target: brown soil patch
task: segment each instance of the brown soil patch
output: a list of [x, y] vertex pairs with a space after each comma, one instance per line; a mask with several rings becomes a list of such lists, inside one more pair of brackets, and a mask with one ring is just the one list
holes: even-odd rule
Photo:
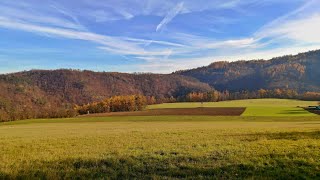
[[84, 116], [95, 117], [116, 116], [163, 116], [170, 115], [193, 116], [191, 115], [200, 116], [239, 116], [244, 112], [246, 108], [177, 108], [175, 109], [157, 109], [141, 111], [133, 112], [120, 112], [108, 113], [94, 114], [86, 115]]

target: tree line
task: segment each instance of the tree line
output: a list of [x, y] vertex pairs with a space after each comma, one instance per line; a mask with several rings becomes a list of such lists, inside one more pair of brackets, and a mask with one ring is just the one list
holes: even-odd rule
[[76, 106], [75, 108], [76, 110], [80, 115], [94, 113], [102, 113], [115, 112], [136, 111], [140, 111], [145, 109], [148, 103], [151, 104], [156, 103], [156, 101], [154, 97], [148, 97], [141, 95], [130, 95], [128, 96], [116, 96], [103, 100], [104, 101], [90, 103], [82, 106]]
[[214, 90], [209, 92], [195, 92], [189, 93], [185, 96], [181, 97], [178, 98], [177, 101], [182, 102], [214, 102], [230, 100], [254, 99], [265, 98], [269, 98], [290, 99], [297, 99], [311, 101], [320, 101], [320, 92], [311, 92], [299, 93], [295, 90], [287, 89], [277, 89], [271, 90], [261, 89], [257, 91], [246, 91], [234, 92], [224, 91], [222, 92]]
[[37, 107], [33, 109], [34, 108], [28, 107], [17, 108], [9, 107], [2, 107], [4, 106], [0, 107], [0, 122], [14, 121], [18, 120], [31, 119], [54, 118], [64, 118], [75, 117], [78, 113], [72, 108], [53, 106], [51, 108], [45, 107], [41, 108]]

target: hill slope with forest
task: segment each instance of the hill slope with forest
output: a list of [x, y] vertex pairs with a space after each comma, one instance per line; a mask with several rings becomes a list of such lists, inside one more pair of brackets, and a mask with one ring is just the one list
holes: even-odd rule
[[[72, 109], [75, 104], [85, 104], [90, 102], [99, 101], [112, 96], [119, 95], [123, 95], [142, 94], [148, 96], [154, 96], [159, 99], [179, 96], [192, 91], [210, 91], [211, 87], [192, 78], [179, 75], [141, 74], [107, 73], [87, 71], [65, 70], [56, 70], [52, 71], [40, 70], [29, 71], [4, 75], [0, 75], [0, 118], [9, 114], [18, 117], [24, 114], [23, 118], [36, 117], [57, 117], [61, 114], [65, 114], [67, 109]], [[19, 119], [14, 117], [11, 119]]]
[[234, 62], [217, 62], [205, 67], [177, 72], [174, 74], [178, 74], [195, 78], [203, 82], [208, 84], [216, 89], [221, 91], [225, 90], [234, 91], [248, 90], [252, 91], [262, 89], [274, 89], [278, 88], [283, 89], [292, 89], [300, 92], [311, 91], [320, 91], [320, 50], [298, 54], [294, 56], [286, 56], [275, 58], [268, 60], [238, 61]]
[[301, 93], [309, 91], [320, 92], [320, 50], [300, 54], [293, 56], [285, 56], [272, 59], [267, 61], [263, 60], [228, 62], [217, 62], [205, 67], [189, 70], [181, 71], [170, 74], [138, 74], [116, 73], [97, 72], [72, 70], [35, 70], [9, 74], [0, 75], [0, 120], [10, 120], [40, 117], [47, 117], [72, 116], [72, 110], [75, 104], [80, 105], [100, 101], [115, 95], [128, 95], [139, 94], [147, 96], [153, 96], [160, 99], [183, 96], [191, 92], [206, 92], [216, 89], [222, 91], [227, 90], [232, 92], [243, 91], [255, 91], [261, 89], [291, 89]]

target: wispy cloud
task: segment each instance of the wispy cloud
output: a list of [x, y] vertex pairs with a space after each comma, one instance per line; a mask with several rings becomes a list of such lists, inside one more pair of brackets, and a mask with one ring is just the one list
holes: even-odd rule
[[79, 20], [78, 17], [64, 8], [64, 7], [57, 3], [58, 2], [51, 1], [51, 5], [50, 6], [55, 10], [65, 16], [72, 20], [72, 22], [76, 24], [76, 28], [82, 30], [87, 30], [87, 28], [83, 25], [82, 24]]
[[164, 28], [167, 24], [171, 22], [183, 9], [184, 3], [182, 2], [180, 3], [178, 3], [173, 9], [168, 12], [168, 13], [160, 23], [157, 27], [156, 30], [157, 32]]
[[311, 16], [306, 18], [285, 22], [277, 27], [272, 28], [264, 30], [262, 36], [270, 38], [272, 36], [273, 40], [277, 38], [285, 38], [301, 43], [320, 43], [319, 31], [320, 25], [320, 14], [315, 14]]
[[43, 13], [35, 12], [32, 9], [24, 8], [23, 9], [5, 6], [0, 4], [0, 15], [3, 18], [11, 19], [15, 21], [19, 21], [22, 22], [27, 21], [35, 23], [43, 24], [44, 25], [60, 27], [74, 29], [85, 29], [79, 24], [74, 22], [59, 18], [42, 14]]
[[[94, 0], [79, 0], [76, 5], [70, 1], [56, 0], [58, 1], [47, 0], [42, 4], [33, 4], [34, 0], [22, 3], [15, 0], [0, 2], [0, 28], [34, 33], [52, 38], [58, 37], [64, 40], [78, 40], [90, 42], [91, 46], [106, 54], [118, 55], [126, 59], [136, 60], [145, 63], [136, 65], [137, 71], [146, 71], [167, 72], [175, 70], [206, 65], [215, 60], [230, 60], [250, 58], [268, 58], [272, 56], [285, 55], [281, 52], [291, 53], [319, 47], [320, 41], [318, 33], [320, 18], [320, 0], [286, 0], [280, 1], [287, 4], [294, 2], [301, 5], [294, 10], [273, 18], [270, 22], [266, 22], [255, 29], [250, 29], [250, 33], [240, 33], [247, 30], [246, 13], [239, 17], [238, 11], [249, 12], [249, 6], [263, 6], [279, 2], [275, 0], [232, 0], [228, 1], [214, 0], [210, 1], [206, 0], [195, 1], [191, 0], [162, 0], [152, 0], [134, 1], [120, 0], [114, 1], [108, 0], [104, 1]], [[163, 31], [169, 23], [178, 23], [174, 28], [168, 28], [167, 31]], [[221, 25], [222, 29], [209, 26], [213, 24]], [[224, 17], [225, 11], [233, 15]], [[163, 17], [162, 22], [158, 21], [159, 17]], [[183, 16], [188, 19], [177, 18]], [[159, 24], [155, 31], [155, 24]], [[140, 29], [133, 29], [136, 25]]]
[[[170, 58], [163, 62], [156, 58], [148, 59], [147, 63], [134, 65], [132, 66], [132, 70], [129, 72], [150, 72], [167, 73], [171, 73], [178, 70], [183, 70], [188, 69], [197, 68], [201, 66], [205, 66], [218, 61], [226, 61], [251, 60], [258, 60], [263, 59], [268, 60], [274, 57], [282, 56], [287, 55], [294, 55], [300, 52], [305, 52], [313, 50], [320, 48], [320, 45], [315, 45], [313, 46], [305, 46], [307, 47], [296, 46], [283, 48], [279, 48], [270, 50], [250, 51], [237, 51], [231, 54], [203, 56], [194, 58], [176, 58], [170, 59]], [[119, 67], [120, 70], [123, 67]]]
[[[151, 50], [147, 51], [139, 46], [136, 46], [135, 44], [128, 41], [121, 40], [122, 38], [113, 37], [89, 32], [76, 31], [74, 30], [58, 28], [46, 27], [28, 24], [27, 23], [15, 22], [8, 20], [4, 20], [0, 18], [0, 26], [12, 29], [16, 29], [26, 31], [38, 33], [43, 33], [48, 34], [54, 36], [66, 38], [71, 39], [82, 40], [94, 42], [104, 46], [98, 47], [101, 49], [106, 50], [110, 52], [121, 54], [130, 55], [143, 55], [147, 56], [156, 55], [168, 55], [167, 50]], [[144, 39], [139, 41], [145, 41]], [[138, 41], [138, 39], [135, 40]]]
[[[112, 53], [122, 55], [147, 56], [168, 56], [167, 46], [180, 47], [185, 47], [181, 44], [164, 41], [151, 40], [135, 38], [111, 36], [91, 32], [82, 26], [77, 17], [71, 13], [66, 11], [64, 8], [56, 3], [55, 3], [50, 6], [61, 14], [71, 19], [71, 22], [57, 16], [37, 16], [36, 14], [21, 10], [15, 9], [11, 7], [2, 7], [3, 12], [0, 12], [0, 27], [35, 33], [51, 37], [60, 37], [68, 39], [73, 39], [93, 42], [96, 43], [99, 49]], [[149, 49], [147, 50], [143, 47], [150, 42], [159, 46], [162, 46], [166, 48]]]
[[135, 16], [125, 11], [118, 10], [117, 14], [115, 14], [109, 11], [101, 10], [95, 10], [91, 12], [90, 11], [89, 16], [94, 18], [96, 22], [101, 23], [107, 22], [110, 21], [115, 21], [119, 20], [124, 19], [128, 20], [134, 17]]
[[297, 9], [285, 15], [278, 18], [267, 24], [254, 34], [255, 37], [259, 39], [272, 39], [269, 41], [280, 41], [284, 39], [291, 40], [301, 44], [312, 43], [320, 43], [320, 38], [317, 31], [320, 27], [320, 1], [316, 0], [310, 0], [303, 5]]
[[[194, 53], [200, 51], [209, 51], [213, 49], [214, 53], [204, 53], [199, 56], [191, 58], [186, 58], [176, 57], [170, 58], [164, 63], [160, 63], [160, 60], [156, 58], [151, 59], [147, 64], [142, 64], [137, 67], [140, 71], [144, 71], [157, 70], [158, 72], [167, 73], [179, 69], [186, 69], [198, 67], [202, 65], [207, 65], [214, 61], [223, 60], [232, 61], [239, 60], [262, 59], [269, 59], [273, 57], [281, 56], [291, 54], [295, 54], [316, 49], [320, 49], [320, 38], [318, 34], [318, 30], [320, 26], [320, 1], [308, 1], [300, 7], [295, 10], [284, 15], [267, 24], [251, 36], [244, 38], [224, 40], [216, 40], [204, 37], [181, 33], [173, 34], [171, 38], [173, 38], [186, 45], [191, 48], [183, 48], [187, 51], [183, 53], [192, 55]], [[284, 45], [277, 47], [273, 47], [273, 44], [284, 44]], [[220, 53], [216, 53], [218, 49]], [[291, 42], [288, 44], [285, 42]]]
[[139, 43], [146, 45], [150, 45], [152, 43], [166, 46], [181, 47], [186, 47], [186, 45], [180, 43], [176, 43], [164, 41], [150, 40], [143, 39], [131, 38], [122, 38], [125, 40], [134, 42]]

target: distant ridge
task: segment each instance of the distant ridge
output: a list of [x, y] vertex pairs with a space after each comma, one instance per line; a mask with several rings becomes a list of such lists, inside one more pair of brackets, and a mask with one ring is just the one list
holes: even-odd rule
[[225, 62], [217, 62], [213, 63], [208, 66], [189, 70], [179, 71], [173, 74], [177, 74], [195, 78], [202, 82], [207, 83], [218, 90], [240, 91], [243, 90], [257, 90], [262, 88], [266, 89], [287, 88], [296, 90], [300, 92], [311, 91], [320, 91], [320, 50], [316, 50], [292, 56], [292, 55], [274, 58], [270, 60], [257, 60], [247, 61]]

